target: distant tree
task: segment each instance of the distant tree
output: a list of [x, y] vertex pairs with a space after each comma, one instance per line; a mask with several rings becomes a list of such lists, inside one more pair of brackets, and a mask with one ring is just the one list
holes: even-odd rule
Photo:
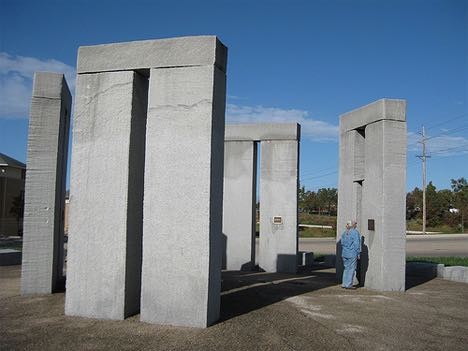
[[462, 177], [458, 179], [451, 179], [451, 186], [454, 193], [454, 197], [453, 198], [455, 206], [458, 208], [461, 219], [461, 229], [464, 233], [464, 220], [468, 215], [468, 184], [466, 179]]
[[406, 200], [406, 216], [407, 220], [413, 219], [416, 218], [420, 218], [422, 215], [422, 190], [417, 187], [411, 192], [407, 193]]

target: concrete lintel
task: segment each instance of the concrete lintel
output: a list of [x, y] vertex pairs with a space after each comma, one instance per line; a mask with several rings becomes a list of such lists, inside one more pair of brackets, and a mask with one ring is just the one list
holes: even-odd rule
[[346, 113], [340, 116], [340, 132], [344, 132], [363, 127], [368, 124], [376, 122], [380, 120], [387, 120], [406, 121], [406, 100], [400, 99], [392, 99], [384, 98]]
[[[60, 73], [48, 72], [35, 72], [34, 76], [34, 80], [32, 96], [34, 98], [38, 98], [59, 99], [63, 100], [66, 104], [71, 101], [71, 95], [67, 83], [65, 79], [64, 74]], [[35, 84], [38, 80], [41, 84]]]
[[192, 36], [190, 37], [185, 37], [117, 43], [80, 47], [78, 51], [77, 70], [77, 74], [145, 69], [154, 68], [185, 67], [190, 66], [215, 65], [224, 72], [226, 72], [227, 58], [227, 49], [216, 36]]
[[260, 123], [256, 124], [248, 124], [226, 125], [225, 134], [225, 141], [253, 141], [276, 140], [300, 140], [300, 124], [296, 123]]

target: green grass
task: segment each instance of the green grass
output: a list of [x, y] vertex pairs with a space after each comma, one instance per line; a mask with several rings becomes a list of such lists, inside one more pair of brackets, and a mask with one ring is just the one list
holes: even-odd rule
[[300, 213], [299, 216], [299, 223], [304, 224], [328, 225], [332, 226], [336, 229], [336, 220], [337, 220], [336, 216], [320, 215], [314, 214]]
[[410, 256], [405, 260], [408, 262], [427, 262], [439, 264], [443, 264], [446, 266], [463, 266], [468, 267], [468, 257], [420, 257]]
[[[460, 229], [455, 227], [450, 226], [446, 224], [442, 224], [434, 227], [428, 227], [427, 226], [426, 231], [431, 232], [439, 232], [447, 234], [448, 233], [460, 233]], [[421, 231], [422, 229], [422, 221], [419, 219], [414, 219], [407, 221], [407, 230], [414, 231]]]
[[22, 251], [22, 242], [16, 242], [18, 241], [12, 242], [7, 242], [9, 241], [3, 242], [0, 241], [0, 249], [11, 249], [18, 250]]
[[299, 237], [304, 238], [316, 238], [335, 237], [337, 232], [333, 229], [311, 228], [300, 227], [299, 233]]

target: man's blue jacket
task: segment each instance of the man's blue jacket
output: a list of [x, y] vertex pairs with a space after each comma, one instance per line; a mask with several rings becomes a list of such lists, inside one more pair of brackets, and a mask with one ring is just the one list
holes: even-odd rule
[[361, 240], [359, 232], [355, 229], [351, 229], [348, 231], [344, 231], [341, 237], [342, 257], [347, 258], [351, 258], [359, 256], [361, 251]]

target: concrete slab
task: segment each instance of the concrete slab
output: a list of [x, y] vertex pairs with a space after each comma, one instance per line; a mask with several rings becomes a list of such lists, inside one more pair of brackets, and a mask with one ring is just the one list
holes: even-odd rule
[[392, 120], [404, 122], [406, 121], [406, 101], [402, 99], [390, 99], [384, 98], [346, 113], [340, 116], [340, 131], [348, 131], [360, 128], [372, 123], [382, 120]]
[[216, 65], [221, 71], [226, 72], [227, 56], [227, 48], [218, 40], [216, 36], [192, 36], [186, 37], [138, 41], [79, 47], [78, 57], [77, 74], [90, 73], [95, 73], [112, 71], [135, 70], [154, 68], [183, 67], [209, 65]]
[[234, 124], [226, 126], [225, 135], [225, 141], [254, 141], [277, 140], [300, 140], [300, 125], [296, 123], [258, 123], [256, 124]]
[[141, 307], [141, 320], [152, 323], [198, 327], [206, 327], [214, 323], [219, 317], [221, 272], [221, 251], [224, 142], [225, 74], [214, 65], [161, 69], [151, 69], [146, 140], [144, 219]]
[[296, 272], [297, 266], [298, 234], [298, 216], [297, 207], [299, 144], [297, 140], [275, 140], [273, 141], [262, 141], [261, 146], [260, 193], [261, 205], [260, 222], [259, 267], [268, 272]]
[[145, 132], [148, 84], [146, 78], [134, 71], [78, 75], [76, 91], [77, 100], [75, 106], [70, 191], [70, 211], [67, 274], [67, 289], [65, 311], [66, 315], [113, 319], [122, 319], [139, 311], [143, 193], [143, 181], [145, 146]]
[[29, 126], [27, 167], [25, 189], [25, 196], [22, 275], [21, 294], [42, 294], [55, 292], [60, 289], [63, 282], [63, 216], [65, 196], [65, 188], [70, 120], [71, 96], [63, 74], [39, 72], [34, 75], [33, 95], [31, 104]]
[[255, 267], [255, 243], [256, 221], [256, 200], [257, 146], [255, 142], [251, 141], [225, 141], [224, 174], [223, 219], [223, 269], [232, 270], [249, 270]]

